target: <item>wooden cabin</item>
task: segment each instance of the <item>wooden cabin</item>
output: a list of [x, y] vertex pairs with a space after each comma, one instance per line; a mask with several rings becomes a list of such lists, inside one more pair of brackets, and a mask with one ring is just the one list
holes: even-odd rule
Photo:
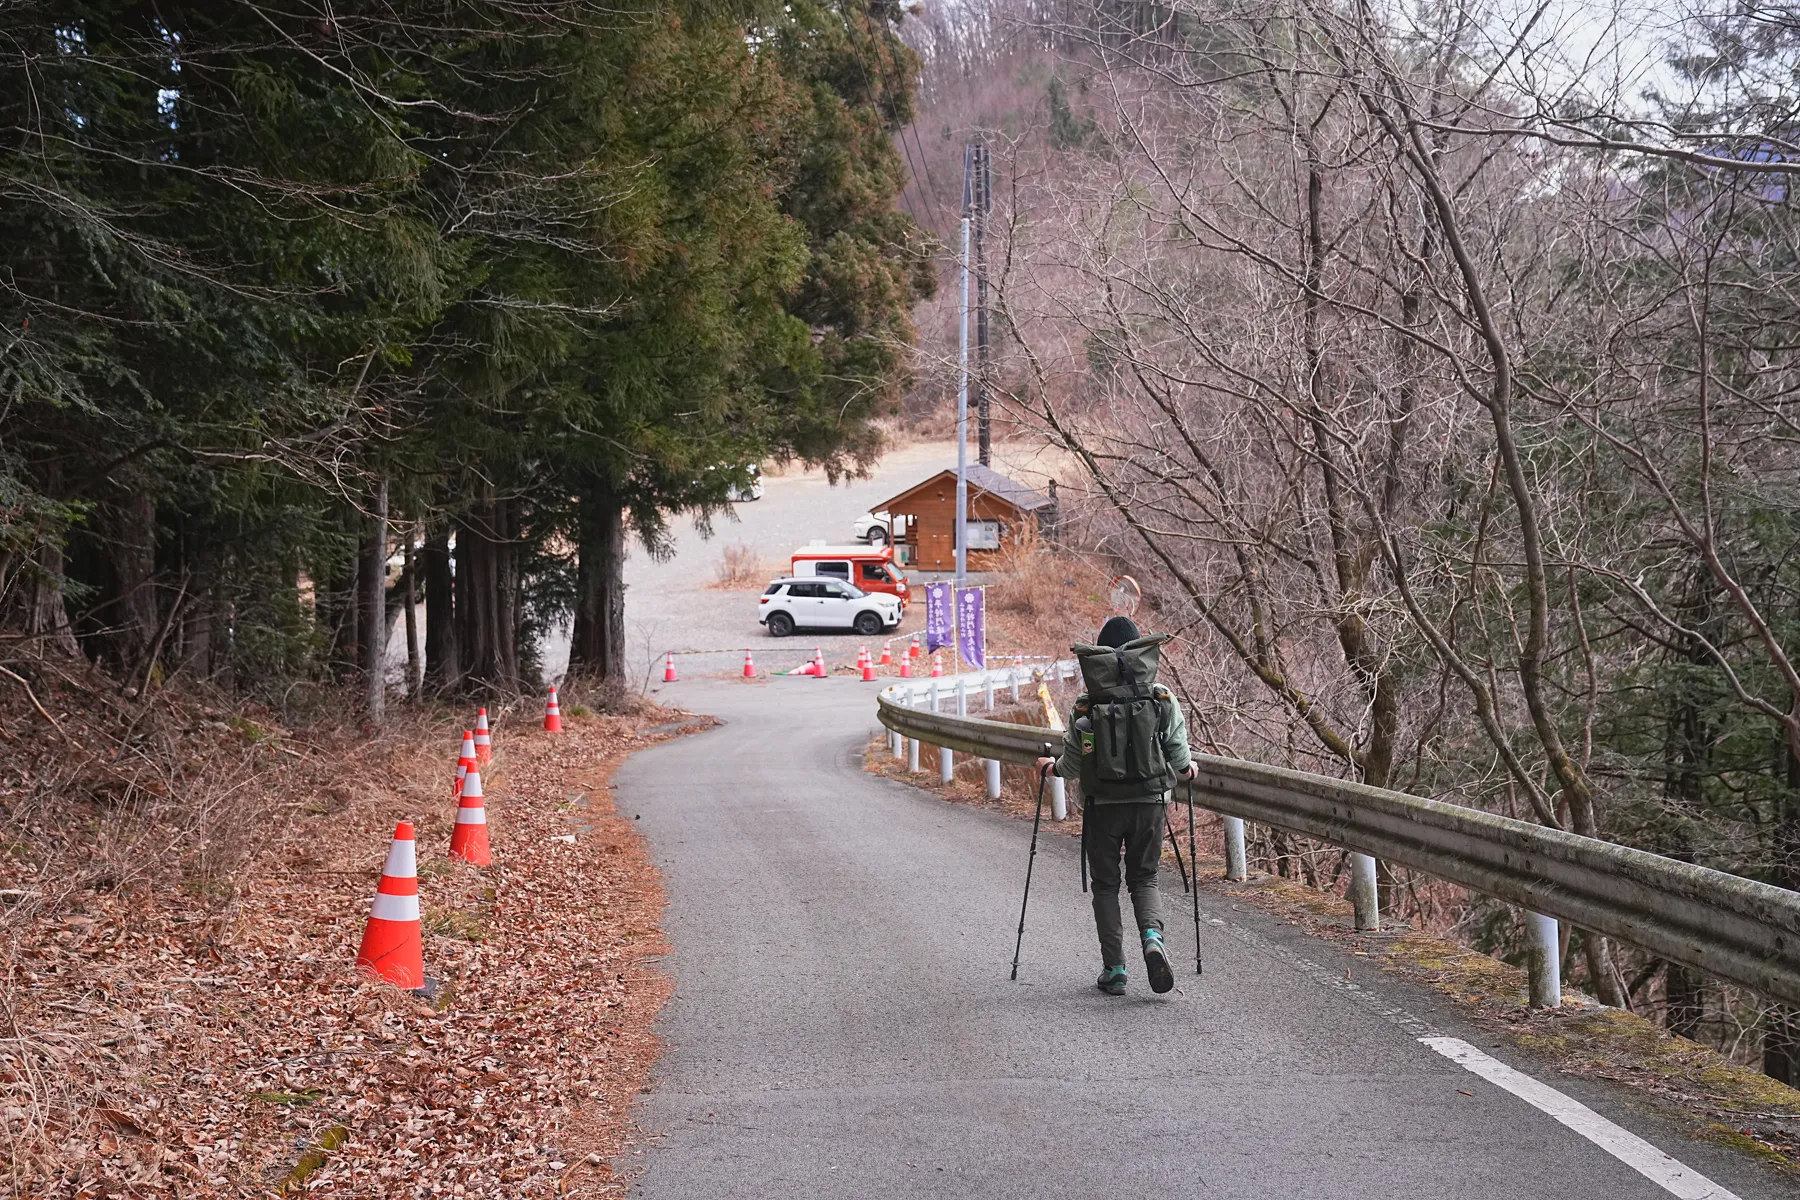
[[[1048, 497], [983, 465], [971, 464], [967, 467], [968, 499], [969, 571], [992, 570], [990, 559], [1036, 523], [1051, 503]], [[901, 557], [906, 566], [925, 571], [955, 571], [956, 470], [947, 468], [875, 507], [893, 517], [907, 517]]]

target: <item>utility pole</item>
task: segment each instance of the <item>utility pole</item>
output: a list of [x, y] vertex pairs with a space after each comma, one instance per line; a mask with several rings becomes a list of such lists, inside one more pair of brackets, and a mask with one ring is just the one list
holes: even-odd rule
[[991, 205], [990, 155], [984, 143], [978, 140], [973, 145], [974, 170], [973, 175], [973, 232], [976, 290], [976, 384], [978, 429], [978, 462], [984, 466], [991, 466], [988, 298], [988, 282], [985, 266], [985, 224]]
[[959, 381], [957, 415], [957, 472], [955, 530], [955, 576], [958, 587], [965, 583], [967, 563], [967, 438], [969, 386], [969, 345], [971, 217], [973, 206], [973, 146], [965, 145], [963, 208], [960, 225], [961, 241], [961, 290], [959, 336]]

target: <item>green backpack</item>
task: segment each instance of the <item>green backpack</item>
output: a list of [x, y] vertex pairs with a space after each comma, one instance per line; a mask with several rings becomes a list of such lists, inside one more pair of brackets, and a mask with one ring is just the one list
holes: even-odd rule
[[1080, 783], [1084, 796], [1100, 801], [1161, 799], [1175, 784], [1175, 771], [1164, 754], [1162, 734], [1172, 717], [1174, 700], [1168, 689], [1155, 683], [1161, 647], [1169, 635], [1153, 635], [1134, 640], [1119, 648], [1084, 645], [1071, 647], [1081, 667], [1085, 690], [1077, 699], [1072, 713], [1082, 746]]

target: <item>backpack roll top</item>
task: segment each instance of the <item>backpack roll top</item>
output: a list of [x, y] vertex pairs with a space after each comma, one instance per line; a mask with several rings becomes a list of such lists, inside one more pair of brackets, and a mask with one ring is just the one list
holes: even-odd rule
[[1086, 691], [1076, 704], [1083, 745], [1081, 783], [1084, 794], [1098, 800], [1158, 799], [1174, 786], [1175, 774], [1164, 753], [1162, 735], [1173, 712], [1173, 695], [1155, 683], [1161, 647], [1169, 635], [1151, 635], [1117, 648], [1083, 645], [1071, 647], [1080, 664]]

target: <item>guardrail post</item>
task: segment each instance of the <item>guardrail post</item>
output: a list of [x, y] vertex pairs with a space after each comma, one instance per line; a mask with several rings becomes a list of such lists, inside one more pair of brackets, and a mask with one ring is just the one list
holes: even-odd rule
[[[907, 746], [907, 770], [912, 773], [917, 773], [920, 769], [920, 741], [916, 738], [907, 738], [906, 742]], [[917, 709], [919, 700], [919, 696], [916, 690], [909, 690], [907, 703], [908, 707]]]
[[1554, 918], [1526, 910], [1524, 914], [1527, 927], [1527, 961], [1529, 980], [1529, 1003], [1532, 1008], [1559, 1008], [1561, 1000], [1559, 922]]
[[939, 711], [940, 693], [940, 684], [934, 679], [930, 684], [929, 689], [930, 711], [935, 714]]
[[1226, 852], [1226, 878], [1231, 881], [1240, 882], [1247, 880], [1247, 859], [1245, 841], [1245, 823], [1242, 818], [1226, 816], [1223, 820]]
[[1378, 931], [1380, 926], [1379, 901], [1375, 859], [1369, 855], [1352, 852], [1351, 859], [1352, 873], [1350, 887], [1350, 897], [1353, 903], [1355, 927], [1358, 931]]
[[1001, 765], [999, 761], [994, 759], [985, 760], [987, 791], [989, 799], [999, 799], [1001, 795]]
[[967, 716], [967, 683], [966, 679], [959, 678], [956, 683], [956, 716]]
[[1063, 821], [1067, 819], [1066, 793], [1066, 780], [1059, 775], [1053, 775], [1049, 778], [1053, 820], [1058, 821]]
[[1017, 706], [1020, 702], [1020, 675], [1023, 668], [1016, 665], [1010, 670], [1011, 703]]
[[949, 747], [940, 747], [940, 782], [947, 785], [951, 783], [954, 777], [953, 752]]
[[985, 693], [985, 710], [989, 712], [994, 710], [995, 690], [995, 682], [993, 674], [989, 673], [984, 675]]

